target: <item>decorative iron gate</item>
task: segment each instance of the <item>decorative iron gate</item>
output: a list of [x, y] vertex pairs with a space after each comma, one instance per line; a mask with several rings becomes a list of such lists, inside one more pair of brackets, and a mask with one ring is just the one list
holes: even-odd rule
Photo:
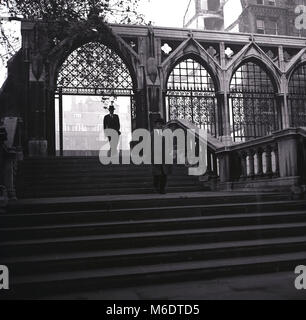
[[230, 90], [229, 105], [231, 110], [232, 124], [232, 134], [235, 141], [244, 141], [268, 135], [279, 129], [279, 117], [277, 109], [275, 90], [272, 81], [266, 71], [256, 64], [252, 62], [248, 62], [239, 68], [235, 73], [231, 81]]
[[200, 128], [206, 129], [212, 136], [217, 136], [217, 104], [215, 92], [215, 87], [212, 78], [206, 69], [199, 63], [191, 59], [187, 59], [176, 66], [170, 75], [167, 87], [167, 104], [170, 120], [180, 119], [184, 119], [194, 124]]
[[59, 135], [60, 155], [63, 155], [64, 146], [63, 135], [64, 131], [63, 126], [63, 96], [67, 95], [72, 96], [98, 96], [102, 98], [108, 97], [115, 99], [119, 97], [129, 97], [130, 101], [132, 125], [136, 118], [136, 104], [134, 96], [133, 82], [129, 70], [121, 58], [110, 48], [100, 43], [94, 42], [86, 44], [72, 52], [62, 66], [59, 72], [55, 96], [58, 100], [59, 110]]
[[291, 127], [302, 127], [306, 126], [306, 64], [305, 64], [296, 69], [291, 78], [289, 84], [289, 96], [288, 100], [291, 116]]

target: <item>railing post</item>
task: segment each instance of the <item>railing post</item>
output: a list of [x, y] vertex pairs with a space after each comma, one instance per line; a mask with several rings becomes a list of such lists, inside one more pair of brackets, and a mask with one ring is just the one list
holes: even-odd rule
[[273, 150], [275, 155], [275, 162], [276, 168], [275, 175], [278, 176], [279, 176], [280, 172], [279, 155], [278, 146], [277, 144], [273, 146]]
[[231, 169], [230, 156], [230, 152], [224, 151], [225, 152], [221, 152], [218, 154], [219, 160], [219, 168], [220, 182], [223, 183], [227, 183], [231, 181]]
[[216, 177], [218, 176], [218, 160], [215, 154], [213, 154], [213, 172]]
[[207, 153], [207, 171], [210, 175], [212, 172], [212, 164], [211, 157], [211, 153], [209, 150]]

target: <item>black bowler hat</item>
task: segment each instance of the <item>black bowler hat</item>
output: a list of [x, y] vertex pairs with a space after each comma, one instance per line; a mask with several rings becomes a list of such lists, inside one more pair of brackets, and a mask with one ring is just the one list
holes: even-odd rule
[[115, 109], [114, 105], [110, 105], [109, 108], [109, 110], [115, 110]]

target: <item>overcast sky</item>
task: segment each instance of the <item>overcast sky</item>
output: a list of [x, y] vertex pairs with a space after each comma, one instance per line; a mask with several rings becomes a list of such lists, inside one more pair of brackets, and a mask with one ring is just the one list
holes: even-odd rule
[[185, 14], [188, 4], [191, 0], [141, 0], [139, 5], [140, 11], [144, 13], [148, 21], [153, 21], [155, 26], [179, 27], [183, 27], [183, 18]]

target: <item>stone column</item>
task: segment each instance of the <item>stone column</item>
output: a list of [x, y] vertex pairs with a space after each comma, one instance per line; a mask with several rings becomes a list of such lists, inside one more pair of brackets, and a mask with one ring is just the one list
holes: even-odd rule
[[4, 178], [5, 166], [4, 150], [2, 147], [2, 145], [6, 139], [6, 131], [4, 128], [0, 127], [0, 213], [3, 213], [5, 210], [5, 206], [6, 208], [8, 198], [5, 186]]
[[29, 92], [29, 131], [29, 156], [47, 156], [48, 146], [46, 135], [46, 101], [44, 83], [42, 74], [39, 76], [38, 80], [35, 78], [33, 70], [34, 66], [32, 65], [39, 62], [32, 62], [30, 73]]
[[0, 130], [0, 212], [2, 207], [6, 204], [8, 198], [12, 199], [16, 199], [15, 184], [15, 179], [17, 160], [17, 154], [15, 151], [11, 151], [3, 144], [7, 139], [7, 135], [6, 131], [3, 126]]
[[[22, 30], [26, 43], [24, 44], [27, 48], [24, 53], [25, 57], [24, 57], [28, 62], [28, 87], [27, 94], [28, 98], [27, 105], [28, 103], [27, 112], [26, 125], [28, 129], [28, 150], [29, 156], [43, 156], [47, 155], [48, 144], [46, 134], [46, 92], [45, 88], [46, 74], [45, 62], [42, 52], [47, 46], [47, 40], [41, 31], [39, 24], [31, 24], [24, 30]], [[23, 29], [27, 26], [23, 25]]]
[[284, 53], [283, 46], [279, 46], [278, 50], [279, 56], [279, 62], [280, 68], [283, 73], [281, 77], [281, 92], [278, 96], [277, 98], [278, 106], [278, 112], [281, 112], [282, 117], [280, 118], [281, 126], [279, 126], [283, 129], [289, 128], [291, 126], [290, 121], [290, 112], [288, 104], [288, 81], [286, 75], [286, 65], [284, 57]]
[[227, 77], [226, 68], [225, 43], [221, 41], [220, 46], [220, 59], [222, 70], [219, 76], [220, 76], [221, 87], [220, 89], [221, 91], [217, 93], [218, 110], [219, 122], [219, 133], [222, 141], [226, 145], [231, 145], [233, 141], [231, 134], [231, 128], [229, 108], [228, 101], [228, 93], [229, 95], [228, 88], [226, 79]]
[[220, 182], [223, 183], [227, 183], [231, 181], [231, 173], [230, 152], [224, 151], [219, 153], [218, 152], [219, 164], [219, 168]]
[[146, 91], [143, 89], [139, 90], [137, 90], [135, 98], [136, 100], [136, 129], [143, 128], [147, 128], [149, 127], [148, 118], [147, 101], [146, 98]]

